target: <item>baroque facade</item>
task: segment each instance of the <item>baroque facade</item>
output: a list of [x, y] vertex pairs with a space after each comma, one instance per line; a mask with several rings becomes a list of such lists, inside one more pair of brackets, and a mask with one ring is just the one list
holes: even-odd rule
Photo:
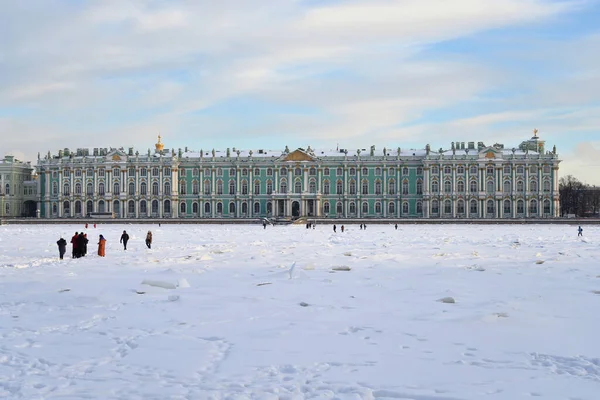
[[191, 151], [165, 149], [159, 135], [154, 151], [144, 154], [128, 149], [80, 149], [74, 152], [65, 149], [37, 160], [40, 218], [72, 218], [109, 214], [117, 218], [256, 218], [260, 217], [371, 218], [530, 218], [559, 217], [558, 169], [560, 161], [554, 147], [552, 151], [545, 151], [545, 144], [534, 130], [534, 137], [509, 150], [500, 144], [486, 146], [480, 142], [453, 142], [448, 150], [432, 151], [429, 145], [420, 150], [396, 149], [359, 149], [352, 153], [345, 149], [323, 151], [310, 148], [280, 151], [262, 150]]
[[34, 170], [29, 162], [20, 161], [11, 156], [5, 156], [0, 162], [0, 217], [5, 218], [28, 217], [35, 217], [38, 205], [39, 197], [37, 191], [37, 184], [35, 177]]

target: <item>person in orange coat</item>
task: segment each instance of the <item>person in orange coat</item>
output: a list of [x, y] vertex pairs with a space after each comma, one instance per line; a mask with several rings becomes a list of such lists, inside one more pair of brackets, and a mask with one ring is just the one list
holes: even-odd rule
[[105, 247], [106, 239], [102, 236], [104, 235], [99, 235], [98, 250], [98, 255], [102, 257], [106, 256], [105, 255]]

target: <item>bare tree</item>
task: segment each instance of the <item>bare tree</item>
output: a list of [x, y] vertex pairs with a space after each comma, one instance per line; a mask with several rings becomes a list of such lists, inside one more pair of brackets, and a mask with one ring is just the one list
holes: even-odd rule
[[559, 191], [561, 215], [565, 216], [572, 213], [578, 217], [582, 217], [585, 210], [584, 201], [585, 185], [576, 178], [571, 175], [566, 175], [568, 176], [561, 177], [559, 181]]

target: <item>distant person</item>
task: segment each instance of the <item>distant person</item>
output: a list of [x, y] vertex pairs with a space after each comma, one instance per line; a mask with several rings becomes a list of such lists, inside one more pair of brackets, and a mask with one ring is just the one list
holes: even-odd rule
[[96, 228], [96, 223], [94, 223], [93, 227]]
[[341, 231], [343, 234], [344, 230], [344, 225], [341, 225]]
[[151, 231], [148, 231], [145, 241], [146, 245], [149, 249], [151, 248], [152, 240], [152, 235]]
[[395, 224], [395, 230], [399, 229], [398, 228], [398, 224]]
[[67, 242], [66, 241], [64, 238], [60, 237], [60, 238], [57, 242], [59, 253], [59, 257], [62, 261], [64, 255], [66, 251]]
[[363, 224], [361, 222], [360, 226], [360, 230], [364, 229], [363, 228]]
[[263, 221], [263, 229], [266, 229], [267, 224], [266, 221]]
[[88, 227], [88, 223], [86, 223], [85, 226], [86, 230]]
[[335, 233], [337, 228], [335, 224], [334, 223], [333, 228], [334, 233]]
[[129, 239], [129, 236], [125, 230], [124, 229], [122, 236], [121, 234], [120, 243], [123, 243], [124, 249], [125, 250], [127, 250], [127, 243]]
[[78, 251], [77, 252], [77, 258], [85, 256], [87, 251], [87, 246], [88, 240], [82, 231], [78, 236], [77, 239], [77, 247]]
[[98, 255], [102, 257], [106, 256], [105, 255], [105, 248], [106, 240], [103, 236], [102, 234], [99, 235], [98, 250]]
[[581, 237], [582, 235], [583, 230], [580, 225], [578, 228], [578, 237]]
[[77, 258], [78, 254], [77, 244], [78, 240], [78, 232], [75, 232], [74, 236], [71, 238], [72, 250], [72, 258]]

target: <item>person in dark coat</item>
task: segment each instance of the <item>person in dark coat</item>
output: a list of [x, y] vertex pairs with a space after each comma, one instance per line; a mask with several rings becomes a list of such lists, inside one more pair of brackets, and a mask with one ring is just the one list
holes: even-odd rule
[[65, 239], [61, 237], [57, 242], [59, 252], [59, 256], [61, 260], [62, 260], [66, 250], [67, 243]]
[[71, 238], [72, 250], [72, 256], [73, 258], [77, 258], [78, 252], [77, 246], [78, 238], [78, 232], [75, 232], [75, 235]]
[[86, 236], [82, 231], [78, 236], [77, 240], [78, 256], [78, 257], [82, 257], [86, 255], [87, 251], [87, 246], [88, 240]]
[[335, 233], [337, 228], [335, 224], [334, 223], [333, 228], [334, 233]]
[[146, 244], [149, 249], [151, 248], [152, 240], [152, 232], [150, 231], [148, 231], [145, 241]]
[[127, 250], [127, 243], [129, 239], [129, 236], [125, 230], [124, 229], [122, 236], [121, 234], [120, 243], [123, 243], [124, 249], [125, 250]]

